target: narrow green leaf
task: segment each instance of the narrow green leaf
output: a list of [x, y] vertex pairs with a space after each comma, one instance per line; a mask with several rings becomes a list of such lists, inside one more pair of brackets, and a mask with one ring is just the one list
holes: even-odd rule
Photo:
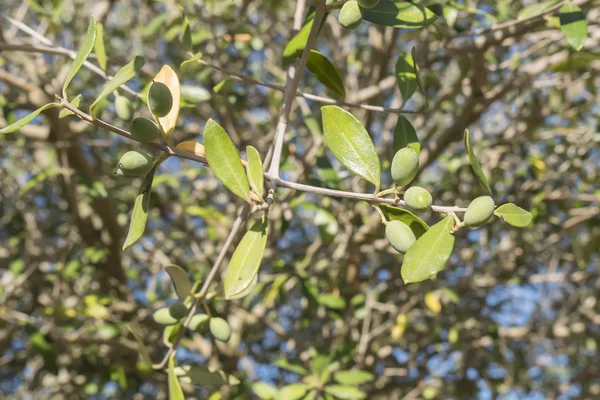
[[293, 361], [290, 361], [284, 358], [281, 358], [275, 361], [275, 365], [279, 367], [298, 374], [304, 376], [308, 375], [308, 371], [298, 363]]
[[168, 371], [168, 378], [169, 396], [169, 400], [184, 400], [185, 398], [178, 379], [175, 373], [174, 361], [174, 357], [169, 358]]
[[191, 31], [188, 18], [185, 15], [183, 19], [182, 34], [182, 47], [185, 52], [188, 52], [192, 51], [192, 40]]
[[103, 33], [103, 23], [96, 23], [96, 38], [94, 44], [94, 49], [97, 59], [99, 65], [102, 69], [106, 71], [107, 67], [107, 57], [104, 44]]
[[403, 105], [412, 97], [418, 86], [417, 77], [415, 73], [415, 63], [411, 54], [403, 51], [398, 58], [395, 67], [395, 72], [397, 83], [402, 97]]
[[116, 89], [134, 77], [139, 70], [143, 67], [145, 61], [144, 57], [136, 56], [133, 61], [121, 68], [110, 81], [106, 82], [100, 94], [90, 107], [90, 113], [95, 119], [96, 112], [95, 114], [96, 109], [102, 101]]
[[137, 241], [143, 235], [146, 224], [152, 184], [156, 170], [157, 170], [158, 164], [153, 167], [153, 168], [146, 176], [143, 181], [135, 201], [127, 237], [123, 246], [123, 250], [126, 249]]
[[230, 92], [232, 88], [234, 83], [239, 81], [233, 78], [225, 78], [216, 84], [213, 88], [213, 92], [216, 94], [223, 94], [228, 93]]
[[394, 130], [393, 143], [393, 153], [395, 153], [402, 148], [407, 147], [411, 147], [418, 155], [420, 152], [421, 145], [415, 129], [411, 122], [405, 117], [399, 114], [396, 126]]
[[297, 383], [295, 384], [287, 385], [280, 389], [279, 390], [275, 398], [279, 399], [294, 400], [298, 400], [304, 397], [307, 392], [309, 388], [308, 386], [304, 384]]
[[455, 238], [451, 231], [455, 224], [455, 220], [451, 215], [444, 219], [433, 226], [417, 240], [415, 244], [411, 247], [405, 255], [401, 270], [401, 274], [405, 284], [423, 281], [429, 279], [437, 274], [449, 259], [453, 249]]
[[[74, 115], [74, 113], [68, 109], [67, 108], [63, 108], [59, 113], [59, 118], [64, 118], [70, 115]], [[78, 94], [72, 101], [71, 99], [71, 103], [75, 108], [79, 108], [80, 103], [82, 98], [82, 94]]]
[[473, 151], [470, 139], [470, 133], [468, 129], [466, 129], [464, 135], [464, 142], [469, 158], [472, 169], [477, 179], [489, 196], [492, 196], [491, 188], [487, 179]]
[[531, 17], [535, 16], [541, 13], [546, 9], [555, 4], [561, 0], [552, 0], [548, 1], [544, 1], [535, 3], [523, 8], [518, 14], [517, 20], [527, 19]]
[[322, 305], [328, 308], [337, 310], [344, 309], [346, 305], [346, 300], [342, 297], [327, 293], [319, 295], [318, 302]]
[[257, 195], [262, 197], [264, 192], [264, 175], [263, 166], [259, 152], [252, 146], [247, 146], [246, 150], [247, 154], [248, 161], [246, 169], [248, 180], [251, 188]]
[[586, 18], [580, 7], [570, 2], [568, 2], [559, 9], [559, 16], [560, 26], [563, 33], [570, 45], [576, 50], [580, 50], [582, 47], [587, 35], [587, 23]]
[[380, 183], [380, 163], [374, 143], [366, 130], [358, 120], [350, 113], [336, 106], [325, 106], [321, 108], [322, 114], [323, 130], [325, 137], [325, 142], [338, 160], [347, 168], [364, 179], [372, 183], [378, 188]]
[[172, 325], [165, 326], [165, 327], [163, 331], [163, 344], [166, 346], [171, 346], [174, 342], [180, 331], [182, 326], [182, 321], [179, 322]]
[[334, 375], [334, 379], [339, 383], [345, 385], [358, 385], [366, 383], [371, 381], [374, 379], [374, 375], [366, 371], [354, 370], [348, 370], [339, 372]]
[[415, 235], [417, 239], [423, 235], [428, 229], [429, 231], [429, 226], [421, 219], [410, 211], [401, 208], [384, 205], [379, 205], [379, 207], [388, 221], [397, 220], [402, 222], [408, 225], [411, 229]]
[[26, 125], [30, 122], [42, 112], [49, 108], [59, 107], [59, 104], [55, 103], [48, 103], [29, 114], [23, 118], [18, 120], [12, 124], [4, 128], [0, 129], [0, 135], [8, 134], [16, 131], [20, 129]]
[[182, 62], [180, 65], [180, 71], [183, 72], [187, 72], [193, 69], [194, 66], [201, 65], [196, 62], [196, 61], [202, 58], [202, 53], [201, 52], [197, 53], [191, 58], [187, 60]]
[[381, 0], [377, 6], [373, 8], [363, 10], [363, 19], [372, 23], [400, 28], [421, 28], [430, 24], [437, 20], [438, 17], [430, 10], [420, 5], [416, 5], [405, 2], [396, 2], [389, 0]]
[[326, 393], [328, 393], [339, 399], [347, 400], [362, 399], [366, 398], [366, 394], [354, 386], [346, 385], [329, 385], [324, 388]]
[[531, 222], [532, 218], [532, 214], [526, 210], [519, 207], [512, 203], [507, 203], [497, 208], [494, 212], [495, 215], [509, 224], [516, 227], [524, 227], [528, 226]]
[[241, 382], [233, 375], [227, 375], [224, 371], [203, 365], [188, 366], [175, 367], [175, 374], [180, 378], [182, 382], [188, 383], [199, 386], [212, 388], [227, 385], [235, 386]]
[[265, 382], [260, 381], [252, 384], [252, 389], [259, 398], [263, 400], [267, 400], [274, 399], [277, 393], [277, 389], [276, 387]]
[[343, 81], [337, 69], [329, 59], [322, 54], [315, 50], [311, 50], [307, 62], [306, 66], [315, 76], [315, 77], [329, 89], [342, 98], [345, 97], [346, 93]]
[[[305, 47], [308, 40], [308, 37], [314, 21], [314, 8], [307, 16], [301, 29], [286, 45], [283, 52], [283, 67], [287, 67], [291, 62], [300, 57]], [[327, 12], [321, 22], [319, 29], [320, 30], [324, 24], [327, 18]]]
[[88, 29], [84, 40], [75, 58], [67, 75], [63, 88], [63, 98], [67, 99], [67, 93], [66, 93], [68, 86], [83, 64], [91, 52], [95, 42], [96, 36], [96, 23], [93, 17], [92, 17], [88, 26]]
[[140, 328], [136, 323], [132, 322], [132, 323], [126, 325], [126, 327], [134, 337], [137, 342], [139, 346], [137, 350], [141, 357], [144, 362], [149, 365], [153, 363], [149, 352], [147, 348], [142, 339], [142, 333]]
[[238, 153], [235, 146], [223, 128], [213, 120], [209, 119], [205, 126], [204, 135], [204, 143], [206, 155], [209, 165], [217, 178], [232, 192], [247, 202], [251, 203], [248, 181]]
[[180, 267], [176, 265], [172, 264], [165, 267], [166, 272], [168, 273], [173, 283], [178, 297], [183, 301], [190, 295], [191, 289], [190, 281], [186, 272]]
[[260, 266], [267, 241], [268, 229], [268, 221], [264, 216], [261, 220], [256, 221], [246, 233], [238, 245], [231, 259], [223, 280], [224, 284], [226, 298], [229, 298], [245, 290], [252, 282]]

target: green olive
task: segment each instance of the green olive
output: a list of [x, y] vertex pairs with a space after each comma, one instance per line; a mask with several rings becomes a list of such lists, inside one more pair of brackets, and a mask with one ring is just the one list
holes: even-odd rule
[[170, 90], [164, 83], [160, 82], [154, 82], [150, 87], [148, 94], [148, 104], [149, 108], [153, 115], [161, 118], [165, 116], [171, 111], [173, 104], [173, 97]]
[[219, 341], [226, 342], [230, 339], [231, 335], [231, 328], [227, 321], [222, 318], [218, 317], [210, 318], [209, 327], [210, 331], [213, 336]]
[[486, 223], [492, 216], [494, 212], [495, 207], [494, 200], [489, 196], [480, 196], [473, 200], [469, 205], [465, 213], [464, 218], [464, 222], [466, 226], [473, 227], [478, 227]]
[[139, 177], [144, 176], [153, 168], [152, 156], [135, 151], [129, 151], [123, 155], [119, 161], [115, 174], [119, 176], [128, 177]]
[[363, 13], [361, 8], [356, 0], [351, 0], [343, 4], [338, 17], [339, 22], [341, 26], [347, 29], [354, 29], [360, 25], [362, 21], [363, 17]]
[[144, 143], [149, 143], [154, 141], [160, 136], [160, 132], [155, 122], [147, 118], [139, 117], [133, 120], [130, 126], [130, 131], [133, 138], [137, 141]]
[[394, 156], [391, 165], [391, 174], [394, 181], [397, 186], [405, 186], [411, 182], [417, 174], [419, 166], [419, 158], [417, 153], [410, 147], [400, 149]]
[[169, 306], [164, 308], [159, 309], [153, 314], [153, 318], [156, 323], [163, 325], [172, 325], [176, 324], [179, 320], [179, 319], [172, 316], [171, 313]]
[[189, 328], [194, 331], [199, 333], [203, 333], [207, 331], [209, 323], [210, 317], [209, 315], [205, 314], [195, 314], [190, 321]]
[[388, 240], [394, 249], [401, 253], [406, 253], [412, 246], [416, 242], [416, 238], [413, 232], [408, 225], [400, 221], [392, 220], [386, 226], [385, 233]]
[[179, 320], [183, 318], [187, 315], [188, 310], [184, 303], [180, 301], [179, 301], [172, 303], [169, 307], [169, 311], [172, 317], [177, 319]]
[[379, 3], [380, 0], [358, 0], [359, 6], [365, 9], [370, 9], [376, 7]]
[[419, 212], [425, 212], [431, 209], [432, 203], [432, 197], [430, 193], [425, 189], [417, 186], [413, 186], [408, 189], [404, 194], [404, 200], [406, 204], [412, 211]]
[[115, 100], [115, 108], [117, 116], [121, 119], [127, 121], [131, 120], [133, 113], [133, 108], [132, 104], [128, 98], [124, 96], [117, 96]]

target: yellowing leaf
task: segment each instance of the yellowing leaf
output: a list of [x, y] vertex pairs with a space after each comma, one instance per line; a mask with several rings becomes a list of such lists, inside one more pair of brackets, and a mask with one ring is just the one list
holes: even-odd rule
[[196, 155], [201, 157], [206, 158], [205, 148], [204, 145], [194, 141], [184, 141], [177, 144], [176, 148]]
[[154, 82], [160, 82], [165, 84], [169, 89], [173, 98], [173, 104], [170, 112], [166, 116], [159, 118], [153, 116], [165, 136], [169, 138], [175, 128], [180, 109], [180, 102], [181, 92], [179, 79], [177, 75], [170, 66], [164, 65], [158, 73], [153, 79]]
[[425, 300], [424, 298], [425, 303], [430, 310], [436, 314], [440, 313], [442, 308], [442, 304], [441, 303], [438, 295], [434, 292], [428, 292], [425, 296]]

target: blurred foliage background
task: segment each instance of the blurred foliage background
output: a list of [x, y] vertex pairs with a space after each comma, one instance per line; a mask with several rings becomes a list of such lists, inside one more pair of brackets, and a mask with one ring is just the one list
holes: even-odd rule
[[[430, 104], [427, 114], [407, 115], [422, 141], [421, 172], [416, 181], [433, 194], [435, 204], [464, 206], [481, 193], [460, 139], [468, 127], [499, 204], [511, 201], [535, 214], [528, 229], [515, 229], [497, 221], [476, 230], [460, 229], [451, 261], [435, 280], [405, 286], [400, 279], [401, 256], [388, 246], [379, 217], [368, 204], [279, 189], [271, 213], [270, 240], [254, 294], [241, 300], [212, 302], [213, 312], [229, 320], [235, 333], [227, 345], [198, 334], [186, 336], [177, 355], [178, 363], [216, 366], [241, 380], [237, 386], [183, 386], [188, 398], [257, 398], [261, 382], [279, 387], [317, 379], [320, 386], [336, 372], [361, 368], [374, 376], [359, 387], [368, 399], [490, 399], [599, 398], [600, 308], [599, 108], [600, 14], [597, 1], [576, 1], [587, 15], [589, 34], [580, 53], [572, 50], [550, 18], [528, 18], [533, 0], [422, 1], [441, 16], [435, 24], [417, 32], [364, 23], [355, 31], [344, 31], [336, 21], [337, 11], [330, 13], [315, 47], [330, 58], [343, 75], [350, 102], [399, 107], [401, 101], [395, 87], [394, 66], [398, 53], [416, 46], [417, 59]], [[140, 361], [138, 344], [125, 326], [135, 322], [154, 361], [164, 354], [162, 330], [151, 318], [153, 311], [176, 299], [164, 266], [173, 263], [182, 266], [193, 279], [202, 279], [212, 266], [240, 203], [203, 166], [173, 158], [162, 164], [154, 182], [148, 226], [143, 239], [123, 253], [121, 249], [139, 182], [113, 176], [120, 154], [144, 147], [74, 118], [60, 119], [53, 108], [17, 133], [0, 137], [0, 393], [9, 398], [166, 398], [167, 376]], [[182, 6], [190, 22], [194, 52], [203, 52], [203, 60], [265, 81], [283, 84], [282, 50], [290, 37], [295, 2], [279, 0], [89, 1], [76, 0], [30, 1], [3, 0], [0, 13], [24, 23], [59, 48], [78, 49], [91, 15], [102, 23], [111, 74], [138, 54], [147, 60], [142, 74], [129, 85], [139, 92], [164, 63], [177, 68], [188, 57], [181, 48]], [[227, 76], [206, 66], [178, 75], [191, 93], [174, 135], [175, 141], [202, 140], [202, 126], [210, 117], [220, 121], [240, 150], [251, 144], [265, 155], [273, 137], [283, 93], [233, 81], [212, 89]], [[58, 95], [71, 60], [59, 51], [14, 49], [14, 45], [51, 47], [2, 18], [0, 29], [0, 123], [3, 127]], [[323, 147], [318, 103], [298, 99], [286, 138], [282, 170], [286, 179], [332, 188], [365, 192], [371, 188], [340, 165]], [[375, 139], [388, 186], [393, 130], [399, 115], [351, 109]], [[71, 92], [83, 94], [82, 108], [87, 109], [105, 81], [84, 68], [71, 84]], [[309, 73], [304, 74], [300, 90], [327, 95], [326, 89]], [[111, 97], [101, 117], [118, 126], [128, 126], [116, 117]], [[417, 93], [406, 108], [424, 110], [424, 97]], [[424, 219], [433, 224], [440, 217], [429, 213]], [[135, 115], [149, 115], [142, 104]]]

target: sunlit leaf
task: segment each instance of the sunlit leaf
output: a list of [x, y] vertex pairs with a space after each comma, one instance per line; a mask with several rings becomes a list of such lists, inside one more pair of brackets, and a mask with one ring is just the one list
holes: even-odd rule
[[96, 23], [96, 38], [94, 44], [94, 51], [96, 55], [99, 66], [104, 70], [108, 69], [107, 68], [107, 57], [105, 49], [104, 41], [103, 36], [103, 23]]
[[127, 237], [123, 246], [123, 250], [126, 249], [142, 237], [146, 226], [152, 184], [158, 164], [145, 176], [135, 201], [133, 210], [131, 215], [131, 219]]
[[262, 196], [264, 192], [264, 173], [263, 166], [259, 152], [255, 148], [251, 146], [247, 146], [246, 152], [248, 160], [246, 170], [249, 183], [251, 188], [257, 195]]
[[186, 272], [182, 268], [176, 265], [172, 264], [165, 267], [166, 272], [168, 273], [174, 285], [177, 296], [183, 301], [190, 295], [191, 289], [190, 281]]
[[397, 2], [389, 0], [381, 0], [377, 6], [373, 8], [363, 10], [363, 19], [372, 23], [400, 28], [421, 28], [430, 24], [437, 20], [437, 16], [427, 8], [420, 5], [416, 5], [405, 2]]
[[331, 61], [327, 57], [315, 50], [311, 50], [307, 62], [306, 66], [315, 76], [319, 81], [329, 89], [342, 98], [345, 97], [346, 93], [343, 81], [338, 71]]
[[95, 118], [97, 114], [96, 110], [102, 102], [107, 97], [116, 89], [134, 77], [138, 71], [142, 68], [145, 62], [144, 57], [136, 56], [133, 61], [121, 68], [110, 81], [106, 82], [100, 94], [92, 104], [90, 107], [90, 114]]
[[95, 42], [96, 36], [96, 23], [93, 17], [91, 17], [87, 32], [84, 41], [82, 43], [66, 77], [62, 92], [63, 94], [63, 98], [67, 99], [67, 89], [72, 80], [79, 70], [91, 52]]
[[170, 91], [173, 97], [173, 104], [169, 113], [165, 116], [160, 118], [153, 116], [155, 120], [158, 124], [161, 130], [168, 139], [175, 128], [180, 109], [181, 93], [181, 89], [179, 79], [174, 70], [169, 65], [164, 65], [158, 73], [153, 79], [153, 82], [160, 82], [166, 85]]
[[307, 392], [309, 388], [308, 385], [298, 383], [294, 384], [288, 385], [280, 389], [279, 390], [275, 398], [279, 399], [294, 400], [298, 400], [304, 397]]
[[430, 227], [421, 219], [410, 211], [402, 208], [385, 205], [379, 205], [379, 207], [388, 221], [397, 220], [406, 224], [410, 227], [414, 234], [417, 239], [425, 233]]
[[471, 166], [476, 177], [479, 182], [485, 190], [489, 196], [492, 196], [491, 188], [487, 179], [475, 155], [471, 144], [470, 137], [470, 133], [468, 129], [466, 129], [464, 135], [464, 142], [469, 158]]
[[551, 0], [547, 1], [536, 2], [528, 6], [523, 8], [518, 14], [517, 19], [522, 20], [520, 19], [525, 19], [530, 18], [541, 13], [546, 9], [555, 4], [561, 0]]
[[196, 155], [201, 157], [206, 158], [205, 148], [204, 145], [194, 141], [184, 141], [177, 144], [176, 148]]
[[495, 215], [503, 220], [507, 223], [513, 226], [518, 227], [524, 227], [528, 226], [531, 222], [532, 218], [532, 214], [526, 210], [517, 206], [512, 203], [508, 203], [498, 207], [494, 212]]
[[568, 2], [559, 9], [559, 16], [560, 26], [563, 33], [570, 45], [576, 50], [580, 50], [583, 46], [583, 44], [587, 36], [587, 23], [586, 18], [580, 7], [570, 2]]
[[267, 400], [274, 399], [277, 393], [277, 389], [276, 387], [265, 382], [260, 381], [252, 384], [252, 389], [259, 398], [263, 400]]
[[417, 77], [415, 71], [415, 63], [411, 54], [403, 51], [398, 58], [395, 67], [395, 74], [397, 82], [402, 98], [403, 103], [405, 103], [412, 97], [418, 86]]
[[366, 383], [371, 381], [374, 379], [374, 375], [366, 371], [356, 370], [350, 370], [346, 371], [342, 371], [335, 374], [334, 377], [335, 381], [341, 384], [346, 385], [358, 385]]
[[321, 108], [322, 113], [323, 129], [326, 143], [337, 159], [346, 167], [359, 176], [372, 183], [378, 188], [380, 183], [380, 163], [374, 143], [364, 127], [352, 114], [336, 106], [325, 106]]
[[435, 292], [428, 292], [425, 296], [424, 301], [426, 305], [430, 310], [436, 314], [440, 313], [442, 309], [442, 305], [439, 297], [437, 293]]
[[[283, 52], [283, 67], [287, 66], [296, 59], [300, 57], [306, 45], [314, 20], [315, 11], [314, 10], [308, 14], [301, 29], [286, 45]], [[327, 17], [327, 12], [321, 21], [319, 29], [321, 29]]]
[[181, 97], [182, 99], [189, 103], [198, 104], [206, 102], [210, 100], [211, 96], [210, 92], [206, 89], [200, 86], [183, 85], [180, 87]]
[[393, 153], [395, 153], [402, 148], [407, 147], [411, 147], [419, 155], [421, 147], [419, 139], [417, 135], [414, 127], [406, 117], [399, 115], [396, 126], [394, 130], [393, 143]]
[[319, 303], [324, 306], [331, 309], [338, 309], [336, 310], [344, 309], [346, 305], [346, 300], [342, 297], [327, 293], [319, 295], [318, 300]]
[[338, 399], [347, 400], [362, 399], [366, 398], [366, 394], [354, 386], [346, 385], [329, 385], [324, 388], [325, 392], [332, 395]]
[[174, 357], [169, 358], [168, 371], [168, 380], [169, 396], [169, 400], [185, 400], [185, 398], [178, 379], [175, 373], [174, 361]]
[[449, 259], [453, 249], [455, 238], [451, 231], [455, 224], [455, 220], [451, 215], [444, 219], [433, 226], [417, 240], [405, 255], [401, 269], [402, 278], [406, 284], [418, 282], [429, 279], [437, 274]]
[[246, 233], [238, 245], [230, 261], [229, 266], [223, 278], [226, 298], [229, 298], [245, 290], [252, 282], [260, 266], [267, 241], [268, 229], [268, 220], [264, 217], [260, 220], [256, 221]]
[[0, 130], [0, 135], [8, 134], [16, 131], [20, 129], [26, 125], [30, 122], [42, 112], [47, 109], [53, 108], [55, 107], [59, 107], [59, 104], [55, 103], [49, 103], [39, 108], [33, 112], [22, 118], [18, 120], [12, 124]]
[[240, 299], [245, 297], [252, 293], [256, 288], [258, 285], [258, 270], [257, 272], [252, 279], [249, 285], [243, 290], [239, 292], [238, 293], [228, 297], [226, 297], [227, 300], [231, 300]]
[[193, 366], [183, 366], [175, 368], [175, 375], [183, 382], [203, 387], [220, 387], [224, 385], [236, 386], [241, 382], [235, 376], [226, 374], [224, 371], [211, 367], [203, 365], [195, 365]]
[[180, 65], [180, 70], [183, 74], [183, 72], [188, 72], [197, 66], [198, 66], [202, 65], [196, 62], [196, 61], [202, 58], [202, 53], [200, 52], [194, 55], [194, 56], [187, 60], [182, 62]]

